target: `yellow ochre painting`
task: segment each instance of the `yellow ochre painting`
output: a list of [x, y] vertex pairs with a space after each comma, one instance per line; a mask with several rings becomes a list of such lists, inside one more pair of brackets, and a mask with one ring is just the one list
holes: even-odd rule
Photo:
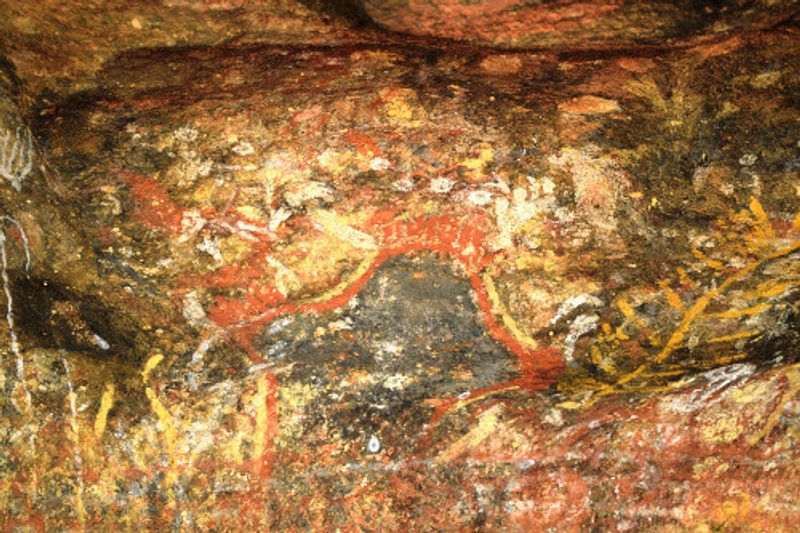
[[798, 0], [529, 0], [0, 0], [0, 532], [66, 531], [575, 532], [583, 531], [792, 532], [800, 530], [800, 7]]

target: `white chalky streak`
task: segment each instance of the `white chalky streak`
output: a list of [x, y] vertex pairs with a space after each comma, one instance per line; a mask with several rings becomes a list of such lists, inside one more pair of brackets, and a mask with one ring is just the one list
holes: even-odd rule
[[604, 302], [599, 298], [588, 293], [584, 293], [579, 295], [570, 297], [563, 301], [556, 313], [549, 324], [554, 325], [560, 320], [568, 315], [573, 311], [585, 304], [591, 305], [593, 307], [598, 308], [603, 306]]
[[202, 361], [209, 350], [213, 347], [217, 340], [218, 340], [224, 336], [224, 331], [216, 331], [211, 335], [203, 339], [193, 353], [191, 359], [191, 363], [196, 364]]
[[584, 335], [594, 332], [597, 328], [600, 318], [596, 315], [590, 315], [582, 314], [575, 318], [571, 325], [567, 336], [564, 342], [564, 353], [567, 358], [571, 358], [575, 350], [577, 341]]
[[6, 236], [4, 232], [0, 231], [0, 259], [2, 263], [2, 271], [0, 272], [3, 282], [3, 288], [6, 299], [6, 319], [9, 327], [10, 347], [16, 359], [16, 363], [17, 377], [21, 382], [26, 394], [28, 405], [30, 408], [31, 398], [24, 380], [24, 361], [22, 355], [20, 346], [16, 332], [13, 311], [13, 298], [10, 289], [10, 282], [8, 274], [8, 261], [5, 243], [6, 243]]
[[[74, 391], [69, 365], [67, 359], [62, 354], [62, 362], [65, 369], [67, 382], [70, 411], [70, 427], [77, 441], [80, 438], [78, 424], [78, 413], [76, 405], [76, 395]], [[73, 445], [73, 458], [77, 471], [77, 480], [78, 498], [82, 500], [84, 487], [83, 480], [83, 470], [82, 459], [78, 445]]]
[[[24, 360], [16, 333], [13, 311], [13, 300], [10, 289], [10, 282], [8, 274], [8, 260], [6, 250], [6, 234], [0, 229], [0, 261], [3, 269], [0, 272], [3, 282], [3, 288], [6, 299], [6, 319], [8, 324], [11, 350], [16, 359], [16, 369], [17, 377], [25, 398], [28, 416], [32, 415], [32, 398], [25, 379], [24, 364]], [[30, 432], [29, 439], [32, 454], [36, 453], [35, 437], [34, 430]]]
[[[708, 380], [708, 383], [704, 389], [699, 389], [692, 394], [689, 404], [700, 405], [708, 405], [710, 398], [719, 391], [736, 382], [753, 374], [757, 368], [752, 364], [734, 364], [707, 371], [700, 375]], [[702, 396], [698, 396], [702, 391]]]
[[269, 222], [268, 226], [269, 232], [275, 232], [280, 226], [283, 222], [289, 219], [292, 215], [292, 211], [284, 207], [279, 207], [272, 215]]

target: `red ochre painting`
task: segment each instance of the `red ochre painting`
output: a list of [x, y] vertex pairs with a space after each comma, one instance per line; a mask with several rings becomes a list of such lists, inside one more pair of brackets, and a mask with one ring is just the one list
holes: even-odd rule
[[540, 531], [795, 532], [800, 528], [800, 5], [796, 0], [655, 1], [483, 0], [0, 0], [0, 531], [329, 531], [333, 532]]

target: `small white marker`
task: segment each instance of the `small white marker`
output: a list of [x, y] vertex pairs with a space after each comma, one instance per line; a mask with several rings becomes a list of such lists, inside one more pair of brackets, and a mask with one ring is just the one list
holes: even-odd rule
[[107, 350], [110, 348], [110, 344], [104, 339], [98, 335], [97, 334], [93, 334], [93, 340], [96, 345], [97, 346], [102, 350]]
[[381, 444], [378, 438], [373, 434], [368, 441], [367, 448], [368, 452], [373, 453], [378, 453], [381, 449]]

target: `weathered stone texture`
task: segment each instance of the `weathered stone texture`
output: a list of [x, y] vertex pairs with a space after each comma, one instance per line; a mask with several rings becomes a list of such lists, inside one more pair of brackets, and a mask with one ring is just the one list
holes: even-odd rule
[[795, 531], [800, 524], [797, 429], [800, 383], [797, 286], [800, 274], [800, 41], [796, 2], [313, 2], [163, 0], [116, 2], [4, 2], [0, 7], [0, 241], [3, 308], [0, 441], [0, 521], [8, 531], [130, 528], [204, 530], [692, 530]]

